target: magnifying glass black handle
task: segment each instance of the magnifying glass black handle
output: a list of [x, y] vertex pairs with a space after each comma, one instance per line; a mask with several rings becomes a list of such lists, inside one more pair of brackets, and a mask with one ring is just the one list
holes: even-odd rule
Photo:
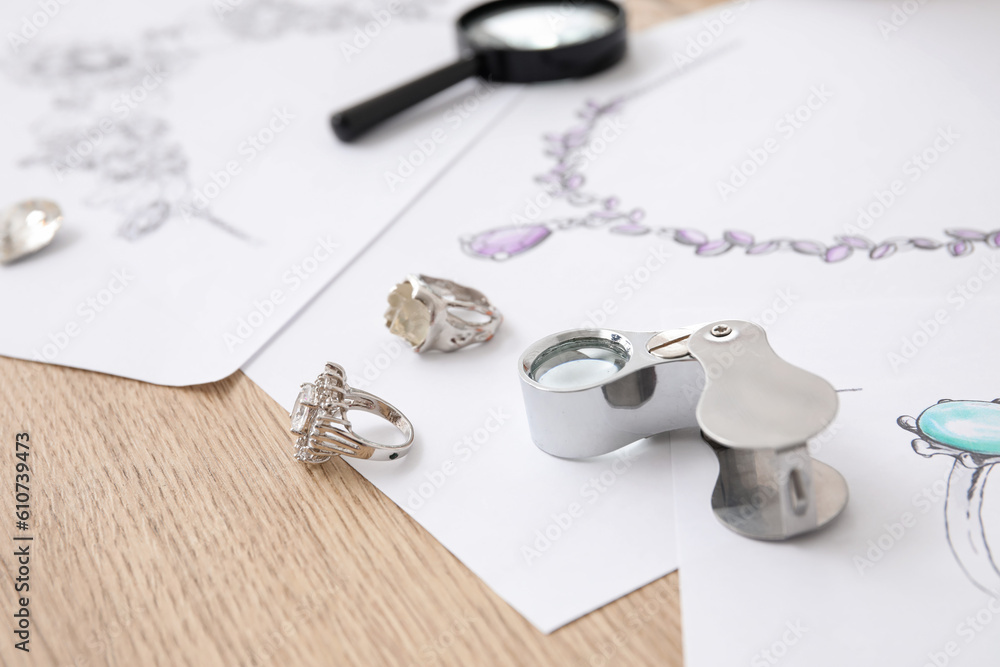
[[344, 142], [351, 142], [382, 122], [425, 99], [479, 73], [480, 63], [477, 57], [464, 58], [420, 78], [332, 115], [331, 120], [332, 129], [337, 137]]

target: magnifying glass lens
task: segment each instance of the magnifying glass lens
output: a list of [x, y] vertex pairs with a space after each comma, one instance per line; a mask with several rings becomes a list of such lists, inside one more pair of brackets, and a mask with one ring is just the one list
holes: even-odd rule
[[606, 35], [616, 29], [618, 13], [606, 6], [598, 4], [585, 4], [567, 10], [564, 3], [535, 3], [497, 9], [490, 13], [477, 17], [468, 27], [466, 34], [469, 43], [478, 49], [498, 48], [503, 49], [534, 50], [550, 49], [588, 42]]
[[606, 339], [596, 338], [585, 338], [571, 340], [554, 346], [539, 356], [529, 374], [531, 378], [543, 386], [563, 389], [587, 386], [600, 382], [615, 374], [624, 367], [628, 360], [628, 351], [623, 347]]
[[459, 18], [457, 25], [461, 57], [455, 62], [399, 87], [331, 115], [331, 125], [337, 137], [346, 142], [355, 140], [383, 121], [435, 94], [474, 75], [495, 82], [527, 83], [575, 78], [595, 74], [619, 62], [626, 52], [626, 24], [624, 8], [611, 0], [518, 0], [493, 0], [468, 11]]

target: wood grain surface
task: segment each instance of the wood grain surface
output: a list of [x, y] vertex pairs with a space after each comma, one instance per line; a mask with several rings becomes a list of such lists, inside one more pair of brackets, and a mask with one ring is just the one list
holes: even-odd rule
[[[1, 548], [3, 616], [0, 661], [4, 665], [54, 665], [60, 667], [163, 665], [334, 665], [338, 666], [509, 665], [680, 665], [682, 661], [678, 580], [675, 572], [547, 636], [537, 631], [401, 510], [341, 460], [310, 467], [290, 458], [287, 413], [241, 373], [214, 384], [177, 389], [43, 364], [0, 358], [0, 469], [5, 543]], [[27, 532], [15, 529], [15, 436], [29, 433], [30, 515]], [[638, 29], [713, 3], [705, 0], [631, 0], [632, 27]], [[30, 653], [15, 649], [19, 596], [29, 598]], [[29, 593], [14, 593], [21, 565], [14, 551], [29, 544]]]

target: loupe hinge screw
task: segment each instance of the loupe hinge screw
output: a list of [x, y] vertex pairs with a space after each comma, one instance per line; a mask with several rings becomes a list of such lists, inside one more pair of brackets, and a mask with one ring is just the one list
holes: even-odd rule
[[687, 346], [687, 342], [691, 335], [690, 330], [678, 329], [661, 332], [652, 337], [647, 344], [647, 351], [658, 357], [666, 359], [675, 359], [688, 356], [689, 352]]
[[732, 333], [732, 329], [730, 326], [723, 324], [719, 324], [714, 326], [711, 330], [711, 334], [715, 337], [723, 337], [727, 336]]

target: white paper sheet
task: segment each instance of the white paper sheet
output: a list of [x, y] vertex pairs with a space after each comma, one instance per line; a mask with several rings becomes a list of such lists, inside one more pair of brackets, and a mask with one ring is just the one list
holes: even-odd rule
[[454, 59], [454, 19], [468, 2], [417, 0], [390, 3], [312, 2], [303, 0], [131, 3], [114, 0], [83, 3], [17, 1], [5, 3], [0, 21], [7, 44], [0, 63], [0, 93], [7, 102], [3, 127], [3, 206], [28, 197], [51, 198], [62, 206], [66, 222], [50, 248], [21, 262], [0, 268], [0, 309], [17, 324], [0, 334], [0, 354], [90, 369], [162, 384], [183, 385], [217, 380], [233, 372], [384, 228], [490, 123], [516, 93], [516, 87], [484, 87], [470, 81], [440, 95], [352, 146], [335, 141], [328, 122], [332, 112]]
[[[959, 308], [948, 295], [979, 271], [995, 273], [997, 202], [989, 195], [998, 176], [997, 93], [982, 86], [989, 76], [965, 67], [969, 58], [994, 56], [963, 36], [970, 5], [959, 4], [933, 21], [944, 42], [910, 38], [902, 30], [883, 41], [878, 22], [893, 11], [889, 3], [743, 3], [719, 8], [639, 37], [625, 66], [591, 81], [534, 88], [393, 228], [244, 369], [264, 389], [290, 407], [299, 383], [313, 379], [328, 358], [345, 366], [351, 383], [383, 396], [412, 417], [418, 433], [415, 453], [396, 467], [359, 462], [362, 471], [540, 629], [548, 631], [669, 571], [676, 563], [670, 525], [669, 468], [662, 439], [633, 446], [649, 459], [623, 475], [563, 531], [557, 516], [582, 498], [587, 480], [609, 471], [615, 455], [585, 463], [551, 459], [533, 448], [524, 423], [515, 365], [524, 347], [546, 334], [583, 325], [650, 331], [721, 318], [747, 318], [767, 326], [779, 355], [841, 383], [854, 379], [837, 373], [844, 350], [865, 344], [865, 319], [839, 319], [835, 346], [804, 347], [818, 318], [810, 303], [842, 304], [877, 293], [909, 308], [909, 317], [885, 340], [880, 359], [942, 307], [958, 331], [971, 309]], [[498, 338], [483, 347], [449, 355], [414, 356], [380, 328], [385, 294], [408, 271], [446, 277], [482, 289], [507, 316]], [[686, 606], [688, 647], [722, 643], [706, 607]], [[462, 440], [488, 428], [491, 409], [511, 415], [465, 462]], [[558, 538], [535, 559], [526, 549], [551, 525]], [[742, 593], [738, 587], [704, 596], [702, 604], [719, 604]], [[909, 366], [883, 361], [886, 374]]]
[[[774, 342], [782, 352], [789, 350], [839, 387], [860, 390], [842, 393], [838, 421], [814, 446], [814, 455], [845, 475], [851, 496], [845, 514], [821, 532], [787, 543], [766, 543], [741, 538], [716, 522], [709, 501], [718, 470], [714, 455], [694, 432], [672, 437], [680, 548], [684, 564], [681, 570], [685, 663], [693, 667], [716, 665], [798, 665], [883, 664], [976, 666], [994, 664], [1000, 648], [1000, 559], [991, 551], [994, 571], [992, 595], [979, 588], [952, 551], [945, 519], [945, 500], [954, 457], [946, 455], [923, 459], [910, 446], [915, 437], [897, 424], [899, 416], [917, 416], [940, 400], [991, 401], [997, 397], [995, 346], [972, 333], [982, 327], [997, 327], [997, 300], [985, 298], [943, 328], [897, 376], [886, 370], [886, 350], [899, 345], [899, 332], [922, 310], [911, 303], [875, 302], [845, 306], [802, 305], [798, 324], [813, 323], [804, 342], [788, 327]], [[1000, 484], [987, 478], [981, 514], [987, 542], [1000, 540]], [[973, 537], [956, 522], [952, 529], [956, 548], [968, 550]], [[969, 569], [989, 567], [989, 552], [967, 562]], [[845, 338], [859, 341], [845, 348]]]
[[[744, 262], [727, 255], [709, 261], [725, 268], [717, 281], [693, 271], [692, 284], [705, 285], [716, 315], [737, 312], [768, 325], [771, 344], [780, 355], [829, 379], [841, 392], [841, 412], [834, 426], [814, 443], [815, 456], [837, 468], [847, 479], [851, 496], [845, 515], [818, 534], [780, 545], [739, 538], [716, 521], [709, 504], [718, 469], [714, 456], [695, 433], [674, 434], [672, 444], [677, 508], [686, 663], [692, 667], [722, 665], [834, 665], [850, 664], [991, 665], [1000, 653], [1000, 578], [969, 576], [955, 552], [980, 549], [971, 570], [998, 568], [997, 554], [975, 540], [997, 543], [1000, 511], [996, 482], [986, 481], [981, 517], [986, 530], [977, 537], [955, 530], [954, 548], [947, 538], [944, 497], [954, 457], [921, 458], [910, 445], [915, 438], [896, 423], [904, 415], [915, 417], [941, 400], [990, 401], [997, 397], [994, 337], [980, 333], [997, 330], [1000, 263], [995, 244], [997, 203], [987, 184], [1000, 176], [995, 159], [999, 107], [993, 82], [1000, 73], [1000, 58], [988, 26], [997, 26], [997, 8], [969, 3], [920, 5], [919, 13], [900, 19], [898, 3], [761, 5], [754, 20], [795, 21], [801, 41], [795, 59], [834, 92], [829, 101], [762, 168], [728, 201], [746, 229], [766, 238], [816, 239], [835, 262], [786, 261], [779, 253]], [[827, 238], [835, 229], [876, 240], [876, 248], [840, 260]], [[801, 218], [794, 232], [778, 219], [791, 211]], [[952, 248], [918, 249], [933, 245], [919, 239], [951, 240]], [[776, 299], [763, 307], [751, 305], [771, 288]], [[753, 151], [764, 143], [748, 136], [737, 144]], [[864, 255], [896, 250], [895, 254], [874, 261]], [[685, 310], [691, 299], [681, 296], [674, 304]], [[899, 30], [884, 28], [895, 14]], [[771, 216], [751, 199], [771, 206]], [[748, 37], [743, 55], [754, 49]]]

